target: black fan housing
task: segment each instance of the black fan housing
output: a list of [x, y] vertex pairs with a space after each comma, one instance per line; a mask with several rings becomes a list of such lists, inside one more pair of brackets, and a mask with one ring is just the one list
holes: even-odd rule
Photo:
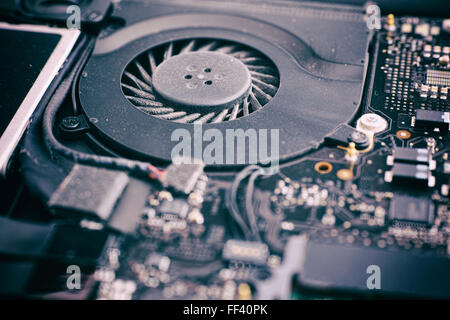
[[[295, 10], [295, 4], [283, 13], [263, 8], [253, 18], [241, 16], [250, 12], [243, 10], [221, 14], [198, 8], [189, 13], [182, 13], [180, 7], [161, 2], [160, 7], [165, 12], [172, 10], [170, 14], [162, 14], [156, 3], [147, 14], [127, 8], [126, 13], [130, 19], [146, 15], [146, 18], [112, 33], [98, 41], [93, 55], [85, 69], [79, 85], [79, 96], [82, 108], [90, 122], [93, 134], [106, 147], [124, 156], [152, 160], [171, 161], [173, 148], [180, 142], [172, 136], [177, 129], [184, 129], [194, 137], [195, 123], [202, 123], [204, 130], [214, 128], [226, 135], [227, 130], [248, 129], [271, 132], [276, 129], [279, 133], [278, 155], [281, 160], [290, 158], [316, 146], [339, 125], [353, 118], [359, 105], [365, 73], [364, 61], [368, 40], [367, 32], [359, 33], [357, 26], [363, 28], [364, 22], [350, 20], [359, 16], [346, 13], [340, 21], [321, 16], [304, 16], [291, 20], [285, 17], [306, 12]], [[349, 50], [343, 55], [333, 32], [340, 26], [346, 30]], [[320, 32], [320, 28], [330, 28], [330, 33]], [[268, 157], [273, 154], [268, 141]], [[318, 30], [304, 27], [306, 22]], [[203, 150], [208, 146], [209, 141], [203, 141]], [[245, 163], [249, 160], [247, 144]], [[335, 59], [327, 53], [334, 51]], [[318, 53], [328, 55], [325, 60]]]

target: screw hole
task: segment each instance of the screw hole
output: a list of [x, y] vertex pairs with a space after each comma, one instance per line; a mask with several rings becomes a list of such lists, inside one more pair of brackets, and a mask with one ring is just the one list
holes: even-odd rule
[[192, 75], [188, 74], [183, 77], [188, 80], [192, 78]]
[[211, 69], [210, 68], [206, 68], [205, 67], [204, 72], [209, 73], [211, 72]]
[[328, 173], [332, 171], [332, 165], [330, 163], [326, 162], [319, 162], [315, 164], [314, 169], [318, 172], [322, 174], [324, 174]]
[[203, 83], [207, 85], [212, 85], [213, 82], [210, 80], [208, 80]]

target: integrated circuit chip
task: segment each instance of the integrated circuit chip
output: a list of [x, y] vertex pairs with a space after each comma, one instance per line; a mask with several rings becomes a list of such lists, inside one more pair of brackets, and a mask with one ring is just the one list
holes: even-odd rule
[[408, 222], [424, 224], [429, 224], [432, 222], [434, 215], [434, 206], [433, 202], [426, 198], [421, 198], [413, 197], [405, 195], [396, 195], [392, 200], [390, 209], [389, 214], [390, 219], [396, 221]]
[[418, 128], [422, 128], [439, 129], [445, 132], [449, 130], [450, 116], [449, 112], [436, 111], [430, 110], [426, 110], [418, 109], [416, 111], [415, 122], [414, 126]]
[[190, 163], [186, 160], [171, 164], [167, 169], [163, 177], [161, 182], [164, 187], [172, 188], [173, 190], [187, 194], [192, 191], [199, 178], [203, 172], [203, 169], [205, 165], [203, 162], [197, 163]]

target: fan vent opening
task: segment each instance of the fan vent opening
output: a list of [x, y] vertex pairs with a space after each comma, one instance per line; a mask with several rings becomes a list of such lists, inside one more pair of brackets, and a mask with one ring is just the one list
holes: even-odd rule
[[157, 118], [182, 123], [217, 123], [234, 120], [248, 115], [264, 107], [275, 95], [279, 87], [279, 73], [272, 61], [260, 52], [245, 45], [230, 41], [211, 39], [192, 39], [171, 42], [149, 49], [138, 56], [127, 65], [121, 80], [121, 87], [126, 98], [137, 108], [145, 113]]

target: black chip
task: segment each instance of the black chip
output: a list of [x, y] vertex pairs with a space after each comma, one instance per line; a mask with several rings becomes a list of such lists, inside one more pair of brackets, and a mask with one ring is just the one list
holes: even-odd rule
[[422, 164], [417, 165], [400, 163], [395, 163], [393, 167], [393, 178], [397, 180], [413, 180], [417, 182], [421, 182], [425, 183], [428, 182], [429, 173], [429, 169], [427, 165], [420, 165]]
[[186, 217], [189, 206], [187, 202], [183, 200], [179, 199], [172, 200], [174, 201], [165, 200], [159, 205], [158, 210], [159, 213], [173, 215], [178, 215], [182, 217]]
[[424, 163], [424, 164], [429, 162], [428, 151], [427, 149], [423, 148], [416, 148], [396, 147], [393, 154], [394, 156], [394, 161], [397, 162], [403, 162], [420, 163]]
[[446, 133], [449, 129], [449, 125], [450, 119], [449, 120], [450, 113], [446, 112], [427, 110], [418, 109], [416, 112], [415, 123], [415, 127], [420, 128], [433, 128], [431, 129], [437, 128]]
[[199, 178], [203, 172], [203, 169], [205, 165], [204, 163], [174, 163], [169, 166], [166, 170], [161, 182], [164, 187], [172, 188], [175, 191], [181, 192], [187, 194], [189, 194], [194, 188]]
[[393, 199], [391, 203], [390, 209], [389, 216], [391, 220], [402, 221], [406, 221], [416, 223], [427, 224], [431, 224], [433, 220], [434, 214], [434, 207], [433, 202], [426, 198], [420, 198], [412, 197], [404, 195], [396, 195]]

